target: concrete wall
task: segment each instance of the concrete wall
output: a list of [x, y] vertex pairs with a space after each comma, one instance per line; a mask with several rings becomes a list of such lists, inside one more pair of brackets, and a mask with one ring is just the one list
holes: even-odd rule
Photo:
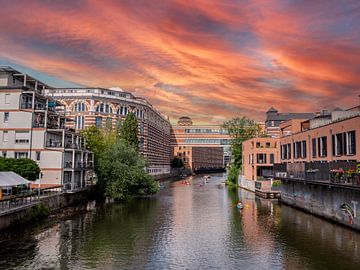
[[[360, 230], [360, 192], [356, 190], [325, 185], [315, 184], [306, 184], [301, 182], [289, 181], [283, 181], [281, 188], [281, 201], [285, 203], [302, 209], [309, 212], [345, 225], [355, 229]], [[354, 218], [352, 219], [348, 213], [340, 207], [344, 204], [348, 204], [354, 212]]]
[[[76, 204], [82, 201], [86, 201], [88, 198], [88, 190], [78, 192], [74, 193], [64, 193], [58, 194], [51, 196], [42, 199], [41, 202], [43, 204], [50, 209], [50, 212], [54, 212], [60, 209], [71, 205]], [[32, 208], [39, 204], [40, 202], [34, 202], [33, 204], [28, 205], [11, 210], [4, 213], [0, 213], [0, 230], [4, 229], [15, 224], [20, 220], [24, 218], [31, 212]]]
[[238, 179], [238, 183], [239, 187], [243, 188], [250, 191], [255, 192], [255, 181], [253, 180], [248, 180], [244, 178], [244, 177], [240, 175]]

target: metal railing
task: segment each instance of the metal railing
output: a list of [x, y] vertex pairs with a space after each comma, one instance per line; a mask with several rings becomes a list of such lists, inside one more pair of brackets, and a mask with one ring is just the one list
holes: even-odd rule
[[295, 163], [290, 163], [274, 164], [274, 175], [276, 179], [292, 179], [300, 181], [323, 182], [327, 182], [329, 183], [343, 185], [360, 186], [360, 173], [356, 173], [356, 166], [358, 162], [354, 161], [335, 161], [333, 162], [317, 162]]

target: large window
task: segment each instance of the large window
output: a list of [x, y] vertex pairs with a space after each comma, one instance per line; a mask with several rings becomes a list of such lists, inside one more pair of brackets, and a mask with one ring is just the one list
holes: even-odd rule
[[128, 108], [125, 106], [121, 106], [118, 108], [118, 112], [116, 112], [120, 115], [124, 115], [123, 116], [127, 115], [128, 111]]
[[305, 140], [301, 142], [301, 156], [302, 158], [306, 158], [307, 153], [306, 148], [306, 142]]
[[326, 157], [327, 155], [327, 136], [322, 137], [318, 138], [318, 156], [321, 157]]
[[96, 112], [105, 113], [113, 113], [113, 111], [111, 105], [110, 105], [106, 103], [100, 103], [96, 108]]
[[74, 107], [74, 111], [79, 112], [81, 112], [86, 111], [86, 107], [85, 103], [81, 102], [76, 102], [78, 103], [75, 103]]
[[346, 139], [347, 137], [346, 143], [347, 155], [355, 155], [356, 153], [356, 142], [355, 131], [351, 131], [346, 133]]
[[96, 117], [95, 120], [95, 125], [97, 128], [101, 128], [102, 126], [102, 117]]
[[313, 138], [312, 141], [312, 157], [315, 158], [316, 158], [316, 151], [317, 153], [316, 148], [316, 138]]
[[270, 163], [273, 164], [274, 164], [274, 154], [270, 154]]
[[333, 156], [352, 155], [356, 153], [355, 131], [351, 131], [349, 132], [339, 133], [332, 135], [332, 150]]
[[260, 164], [266, 164], [267, 162], [266, 158], [266, 154], [260, 153], [258, 154], [257, 155], [257, 163]]
[[84, 129], [85, 125], [84, 120], [84, 116], [79, 115], [75, 117], [75, 123], [76, 129]]

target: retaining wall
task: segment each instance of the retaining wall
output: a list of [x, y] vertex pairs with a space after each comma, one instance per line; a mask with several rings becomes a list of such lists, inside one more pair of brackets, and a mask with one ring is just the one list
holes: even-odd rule
[[6, 212], [0, 213], [0, 230], [8, 227], [12, 225], [29, 216], [33, 208], [40, 203], [44, 205], [49, 208], [50, 212], [54, 212], [62, 208], [75, 204], [79, 203], [82, 201], [86, 201], [88, 198], [89, 190], [83, 190], [78, 192], [70, 193], [63, 193], [52, 195], [48, 197], [42, 198], [41, 201], [37, 201], [31, 204], [26, 205], [17, 207], [13, 209], [7, 210]]
[[331, 185], [307, 183], [292, 181], [283, 181], [281, 188], [281, 201], [289, 205], [302, 209], [311, 213], [345, 225], [355, 229], [360, 230], [360, 191], [358, 190], [344, 187], [338, 187]]

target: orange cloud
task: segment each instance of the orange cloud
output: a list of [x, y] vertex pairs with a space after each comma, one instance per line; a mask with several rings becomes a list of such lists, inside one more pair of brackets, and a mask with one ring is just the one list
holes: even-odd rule
[[338, 1], [317, 2], [271, 1], [251, 1], [247, 2], [194, 0], [152, 1], [93, 1], [77, 1], [73, 3], [56, 1], [10, 1], [1, 5], [0, 13], [0, 62], [12, 63], [81, 85], [109, 87], [119, 86], [147, 98], [160, 110], [168, 114], [174, 119], [181, 115], [188, 115], [200, 122], [217, 121], [239, 115], [246, 115], [262, 121], [268, 107], [273, 106], [282, 111], [314, 111], [324, 107], [353, 106], [360, 84], [360, 35], [356, 28], [360, 24], [359, 5], [357, 1], [342, 3]]

